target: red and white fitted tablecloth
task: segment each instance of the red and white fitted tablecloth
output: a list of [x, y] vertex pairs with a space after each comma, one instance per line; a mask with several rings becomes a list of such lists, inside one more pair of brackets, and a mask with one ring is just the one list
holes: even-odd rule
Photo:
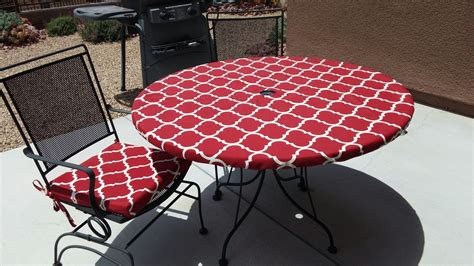
[[[393, 140], [401, 134], [408, 125], [414, 111], [413, 99], [404, 86], [386, 75], [368, 68], [346, 63], [322, 59], [295, 57], [263, 57], [259, 58], [243, 58], [210, 63], [177, 72], [149, 85], [135, 100], [132, 110], [133, 123], [138, 130], [151, 144], [172, 154], [192, 161], [251, 169], [274, 169], [310, 166], [346, 160], [372, 151]], [[275, 91], [270, 95], [261, 95], [264, 90]]]

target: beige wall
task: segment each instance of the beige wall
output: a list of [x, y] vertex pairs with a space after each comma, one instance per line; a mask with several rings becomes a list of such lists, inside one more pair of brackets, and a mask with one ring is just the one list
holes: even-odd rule
[[474, 1], [448, 0], [425, 1], [407, 0], [288, 0], [288, 54], [336, 59], [370, 67], [390, 75], [410, 89], [417, 101], [474, 117], [474, 59], [473, 51]]

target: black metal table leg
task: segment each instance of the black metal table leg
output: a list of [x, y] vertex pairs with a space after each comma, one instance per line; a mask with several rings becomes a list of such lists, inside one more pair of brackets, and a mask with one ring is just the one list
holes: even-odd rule
[[[228, 260], [226, 259], [226, 255], [227, 247], [233, 235], [242, 223], [245, 220], [257, 201], [259, 195], [263, 184], [265, 175], [265, 170], [258, 172], [256, 176], [250, 181], [253, 181], [260, 177], [260, 181], [256, 192], [249, 206], [240, 219], [237, 220], [237, 216], [233, 227], [227, 236], [223, 245], [221, 258], [219, 261], [219, 266], [224, 266], [228, 265]], [[239, 197], [236, 216], [239, 214], [240, 203], [242, 196], [242, 186], [246, 184], [246, 182], [242, 182], [242, 179], [240, 183]]]
[[[217, 201], [221, 200], [222, 196], [222, 192], [220, 189], [221, 186], [228, 186], [230, 183], [231, 185], [230, 180], [234, 169], [232, 166], [229, 173], [228, 174], [227, 182], [225, 183], [221, 183], [219, 180], [218, 173], [218, 169], [216, 165], [215, 167], [215, 182], [216, 186], [215, 191], [213, 196], [213, 200], [216, 201]], [[224, 176], [226, 173], [226, 169], [224, 166]]]
[[213, 200], [218, 201], [222, 198], [222, 193], [219, 189], [219, 183], [220, 185], [218, 174], [218, 166], [216, 165], [214, 166], [215, 170], [215, 180], [216, 188], [213, 196]]
[[312, 203], [311, 193], [308, 187], [307, 173], [307, 169], [305, 167], [304, 172], [304, 176], [305, 184], [313, 212], [313, 214], [312, 214], [298, 204], [289, 194], [284, 187], [282, 183], [283, 178], [278, 174], [276, 170], [273, 170], [276, 180], [280, 188], [283, 193], [290, 201], [295, 207], [306, 215], [321, 226], [327, 234], [329, 239], [330, 244], [327, 250], [331, 253], [337, 253], [337, 248], [335, 247], [332, 234], [327, 226], [320, 220], [317, 217], [313, 202]]
[[304, 192], [307, 191], [307, 188], [305, 180], [303, 174], [303, 170], [304, 172], [307, 168], [305, 166], [304, 168], [300, 168], [300, 174], [298, 176], [296, 169], [294, 169], [295, 175], [300, 177], [300, 179], [297, 185], [300, 189], [300, 190]]

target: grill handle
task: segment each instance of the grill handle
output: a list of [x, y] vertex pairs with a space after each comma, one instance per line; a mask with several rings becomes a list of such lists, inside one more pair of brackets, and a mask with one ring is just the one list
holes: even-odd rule
[[160, 55], [170, 53], [189, 48], [192, 48], [197, 47], [205, 43], [201, 37], [200, 39], [196, 39], [177, 42], [164, 44], [160, 45], [153, 45], [151, 46], [152, 50], [152, 54], [156, 55]]

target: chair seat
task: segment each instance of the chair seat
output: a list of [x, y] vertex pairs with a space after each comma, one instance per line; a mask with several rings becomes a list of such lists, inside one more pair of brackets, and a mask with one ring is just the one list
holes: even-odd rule
[[[176, 178], [181, 175], [185, 175], [192, 162], [171, 155], [166, 152], [141, 146], [137, 146], [116, 142], [103, 150], [97, 155], [80, 164], [93, 170], [96, 176], [95, 189], [95, 198], [101, 209], [108, 213], [118, 214], [128, 218], [132, 218], [150, 203], [159, 198], [160, 192]], [[54, 198], [61, 201], [89, 207], [89, 178], [86, 173], [76, 170], [72, 170], [57, 177], [50, 182], [50, 191]]]

